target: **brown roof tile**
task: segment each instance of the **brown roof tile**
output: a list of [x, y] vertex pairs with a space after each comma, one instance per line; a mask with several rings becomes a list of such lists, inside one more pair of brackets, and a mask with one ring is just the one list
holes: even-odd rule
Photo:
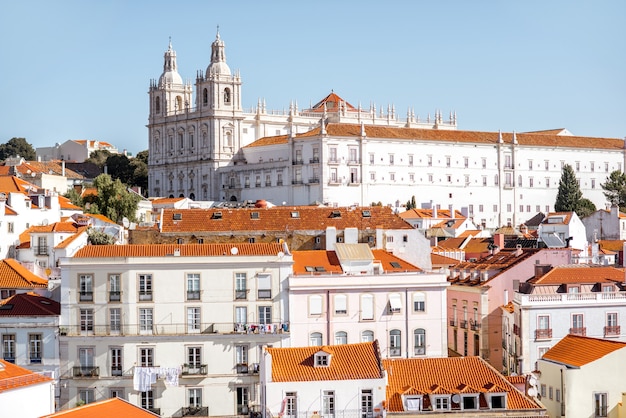
[[18, 293], [0, 302], [0, 317], [27, 316], [56, 316], [60, 315], [60, 304], [53, 300], [31, 292], [27, 293]]
[[546, 352], [542, 358], [546, 360], [549, 360], [577, 367], [583, 366], [599, 359], [615, 351], [626, 347], [626, 343], [618, 341], [580, 336], [570, 334], [561, 339], [560, 341]]
[[541, 277], [530, 279], [529, 282], [538, 285], [584, 284], [607, 283], [620, 283], [624, 281], [624, 269], [611, 266], [600, 266], [580, 264], [566, 266], [557, 266], [553, 268]]
[[76, 258], [100, 258], [123, 257], [156, 257], [173, 256], [177, 249], [180, 253], [180, 257], [233, 256], [263, 256], [276, 255], [284, 250], [282, 243], [241, 243], [231, 244], [227, 243], [225, 244], [153, 244], [131, 245], [89, 245], [82, 248], [73, 256]]
[[5, 259], [0, 261], [0, 288], [7, 289], [21, 289], [46, 288], [48, 284], [48, 281], [36, 275], [23, 266], [16, 259]]
[[120, 398], [111, 398], [96, 402], [90, 403], [79, 407], [61, 411], [50, 415], [44, 416], [40, 418], [109, 418], [113, 417], [136, 418], [150, 418], [160, 416]]
[[29, 370], [3, 360], [0, 360], [0, 393], [5, 391], [40, 383], [52, 381], [52, 379], [41, 374], [33, 372]]

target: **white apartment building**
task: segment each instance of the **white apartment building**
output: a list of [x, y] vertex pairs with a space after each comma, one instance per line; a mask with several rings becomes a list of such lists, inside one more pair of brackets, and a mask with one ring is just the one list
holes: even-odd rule
[[221, 201], [265, 200], [292, 205], [301, 205], [319, 202], [337, 206], [368, 205], [375, 202], [398, 207], [413, 195], [418, 196], [418, 204], [433, 201], [443, 207], [467, 205], [473, 223], [495, 228], [507, 224], [517, 225], [537, 213], [553, 211], [560, 177], [565, 163], [573, 167], [584, 196], [603, 208], [605, 201], [601, 185], [613, 170], [623, 171], [626, 158], [623, 139], [576, 137], [565, 129], [523, 133], [459, 131], [455, 114], [446, 122], [438, 111], [433, 119], [419, 120], [410, 109], [405, 120], [400, 120], [392, 106], [379, 115], [373, 106], [367, 110], [352, 105], [334, 93], [304, 111], [292, 102], [287, 113], [269, 112], [262, 101], [250, 112], [242, 108], [242, 78], [238, 72], [233, 74], [226, 63], [224, 43], [218, 35], [212, 46], [211, 62], [205, 72], [198, 72], [194, 90], [178, 73], [175, 52], [170, 45], [164, 56], [164, 69], [158, 81], [154, 80], [150, 84], [149, 145], [149, 195]]
[[367, 244], [354, 244], [336, 243], [334, 251], [294, 251], [294, 272], [289, 279], [291, 341], [293, 346], [317, 346], [379, 341], [381, 356], [385, 358], [430, 357], [447, 357], [446, 289], [449, 285], [445, 274], [427, 273], [404, 260], [382, 250], [370, 250]]
[[39, 161], [63, 160], [67, 161], [82, 162], [89, 158], [91, 153], [99, 150], [108, 151], [112, 154], [119, 154], [117, 148], [108, 142], [95, 140], [66, 140], [63, 144], [57, 143], [51, 147], [40, 147], [36, 148], [36, 156]]
[[[286, 247], [280, 243], [264, 244], [229, 244], [85, 246], [72, 257], [61, 260], [62, 275], [61, 318], [61, 407], [65, 409], [81, 403], [117, 396], [165, 416], [177, 416], [195, 414], [220, 416], [243, 414], [254, 400], [258, 401], [258, 365], [263, 347], [286, 345], [289, 338], [289, 311], [286, 284], [293, 260]], [[152, 374], [166, 376], [148, 384], [138, 379]]]
[[621, 322], [626, 316], [626, 294], [624, 290], [624, 270], [609, 266], [595, 266], [589, 265], [555, 266], [537, 265], [535, 277], [520, 285], [520, 291], [516, 292], [513, 300], [514, 316], [513, 332], [515, 340], [513, 357], [517, 359], [519, 373], [527, 373], [535, 369], [537, 360], [561, 339], [569, 334], [626, 342], [626, 334], [621, 331]]

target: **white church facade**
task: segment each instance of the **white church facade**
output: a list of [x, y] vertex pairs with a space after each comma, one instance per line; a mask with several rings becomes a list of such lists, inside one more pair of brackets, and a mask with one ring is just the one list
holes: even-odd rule
[[415, 195], [419, 204], [435, 204], [442, 208], [464, 208], [475, 223], [491, 228], [509, 224], [518, 225], [540, 212], [553, 212], [562, 167], [567, 163], [574, 169], [584, 196], [602, 208], [606, 202], [601, 185], [612, 171], [625, 169], [626, 152], [623, 139], [578, 137], [563, 129], [525, 133], [458, 131], [456, 113], [444, 120], [440, 112], [421, 121], [410, 109], [402, 121], [391, 106], [385, 110], [356, 108], [333, 92], [309, 109], [301, 110], [292, 102], [287, 113], [268, 111], [261, 100], [253, 111], [244, 111], [242, 104], [242, 81], [239, 72], [233, 74], [226, 63], [224, 43], [218, 34], [212, 45], [211, 62], [205, 72], [198, 72], [194, 90], [178, 73], [175, 52], [170, 45], [164, 56], [164, 70], [159, 79], [150, 84], [149, 149], [149, 191], [152, 196], [188, 197], [196, 200], [235, 201], [264, 199], [279, 204], [304, 205], [316, 202], [337, 206], [381, 204], [398, 207]]

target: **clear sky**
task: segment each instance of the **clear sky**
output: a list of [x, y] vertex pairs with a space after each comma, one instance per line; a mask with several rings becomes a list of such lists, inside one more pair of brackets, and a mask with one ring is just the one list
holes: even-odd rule
[[533, 0], [515, 1], [393, 1], [255, 1], [23, 0], [4, 1], [0, 9], [0, 31], [3, 54], [0, 75], [0, 143], [14, 137], [24, 137], [34, 146], [48, 146], [71, 139], [99, 139], [134, 153], [147, 148], [148, 81], [160, 77], [169, 36], [177, 53], [179, 72], [184, 79], [194, 81], [197, 69], [205, 70], [210, 61], [210, 47], [218, 27], [225, 43], [227, 63], [243, 77], [242, 104], [251, 109], [261, 97], [269, 109], [285, 109], [295, 100], [301, 109], [323, 98], [332, 90], [354, 105], [375, 103], [378, 110], [392, 104], [402, 119], [410, 106], [422, 119], [440, 109], [446, 119], [451, 111], [456, 111], [460, 130], [521, 132], [565, 127], [580, 136], [622, 138], [626, 137], [626, 1]]

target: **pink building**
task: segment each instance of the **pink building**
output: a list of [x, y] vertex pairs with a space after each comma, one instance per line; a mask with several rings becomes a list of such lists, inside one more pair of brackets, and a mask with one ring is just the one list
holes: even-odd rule
[[448, 339], [449, 349], [460, 356], [479, 355], [498, 370], [507, 370], [503, 362], [502, 305], [506, 305], [512, 298], [520, 283], [534, 276], [534, 264], [548, 264], [557, 265], [571, 263], [571, 249], [529, 249], [499, 250], [502, 246], [496, 244], [491, 254], [475, 262], [465, 262], [458, 264], [451, 269], [449, 280], [451, 285], [447, 290], [448, 318]]

